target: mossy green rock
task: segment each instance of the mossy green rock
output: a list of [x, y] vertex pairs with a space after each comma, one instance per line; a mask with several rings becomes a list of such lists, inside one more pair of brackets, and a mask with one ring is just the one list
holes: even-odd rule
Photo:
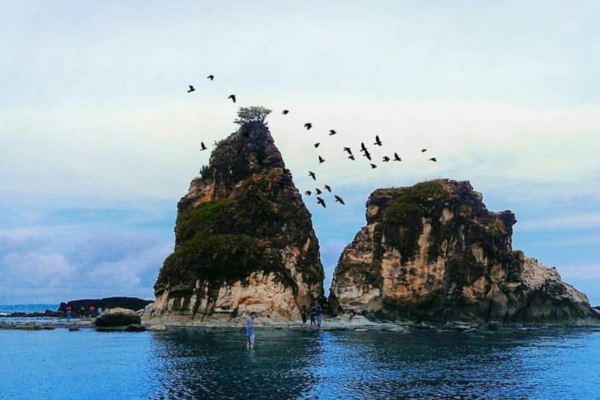
[[259, 122], [245, 124], [236, 132], [217, 144], [208, 165], [201, 170], [202, 176], [193, 180], [188, 194], [179, 201], [175, 232], [176, 239], [174, 251], [165, 261], [155, 285], [156, 302], [151, 311], [152, 317], [180, 319], [234, 318], [252, 311], [284, 319], [297, 318], [299, 307], [323, 299], [323, 270], [319, 255], [319, 245], [313, 230], [310, 215], [297, 190], [267, 127]]
[[594, 325], [599, 323], [598, 312], [591, 309], [586, 296], [561, 280], [559, 273], [512, 249], [512, 228], [517, 219], [511, 211], [489, 212], [482, 201], [482, 195], [474, 191], [469, 182], [459, 182], [445, 179], [420, 183], [412, 187], [380, 189], [372, 193], [367, 202], [367, 224], [344, 250], [335, 269], [331, 290], [330, 303], [335, 312], [359, 312], [374, 318], [419, 320], [443, 323], [447, 321], [460, 320], [478, 323], [493, 322], [507, 324], [528, 323]]

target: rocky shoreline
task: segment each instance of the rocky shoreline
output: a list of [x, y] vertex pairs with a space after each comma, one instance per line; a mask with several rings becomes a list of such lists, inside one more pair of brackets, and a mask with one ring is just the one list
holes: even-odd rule
[[[494, 323], [489, 323], [484, 325], [461, 321], [452, 321], [441, 324], [435, 324], [411, 321], [395, 322], [373, 322], [362, 316], [355, 316], [351, 318], [347, 316], [338, 316], [325, 319], [320, 327], [304, 325], [299, 321], [287, 322], [281, 322], [271, 321], [267, 318], [257, 318], [258, 329], [294, 330], [374, 332], [387, 332], [408, 333], [420, 331], [426, 331], [438, 333], [481, 333], [486, 332], [535, 331], [547, 329], [590, 329], [597, 330], [600, 326], [558, 325], [544, 325], [526, 324], [502, 325]], [[171, 321], [165, 322], [155, 321], [124, 326], [104, 327], [96, 325], [96, 319], [75, 320], [67, 321], [63, 318], [57, 318], [38, 321], [30, 321], [0, 322], [0, 330], [44, 330], [67, 329], [71, 331], [77, 331], [83, 329], [94, 329], [101, 332], [137, 332], [150, 331], [157, 332], [175, 329], [232, 330], [242, 330], [245, 322], [242, 317], [231, 321], [195, 322], [175, 322]]]

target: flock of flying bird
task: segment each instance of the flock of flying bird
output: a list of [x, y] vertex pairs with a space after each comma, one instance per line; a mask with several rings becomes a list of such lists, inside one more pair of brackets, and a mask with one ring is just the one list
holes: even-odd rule
[[[323, 190], [327, 190], [330, 194], [332, 191], [331, 187], [326, 184], [323, 189], [315, 188], [315, 195], [318, 204], [325, 208], [326, 208], [325, 200], [319, 196], [323, 194]], [[362, 156], [369, 160], [371, 168], [374, 169], [378, 166], [372, 162], [372, 156], [371, 154], [363, 142], [361, 142], [359, 151], [363, 153]], [[402, 160], [398, 153], [394, 152], [393, 159], [389, 156], [383, 156], [382, 161], [387, 162], [392, 161], [397, 162], [401, 162]], [[355, 161], [355, 157], [350, 147], [343, 147], [343, 151], [348, 152], [348, 159]], [[374, 145], [382, 147], [383, 144], [378, 135], [376, 135]], [[345, 205], [344, 200], [337, 195], [334, 195], [335, 202]], [[303, 125], [308, 131], [313, 127], [312, 123], [308, 122]], [[236, 103], [236, 94], [232, 94], [226, 97]], [[315, 172], [309, 171], [309, 175], [313, 180], [317, 180]], [[189, 85], [188, 93], [192, 93], [196, 90], [193, 85]], [[207, 149], [207, 148], [203, 142], [201, 142], [200, 152]], [[337, 134], [336, 130], [331, 129], [328, 136], [332, 136]], [[321, 155], [318, 155], [318, 159], [319, 163], [324, 163], [325, 161]], [[305, 195], [311, 196], [313, 192], [309, 190], [305, 191]], [[282, 115], [287, 115], [290, 111], [286, 109], [282, 111]], [[437, 162], [437, 158], [433, 157], [428, 159], [428, 161]], [[207, 79], [214, 80], [214, 75], [207, 75]], [[315, 149], [320, 146], [320, 142], [314, 144]], [[424, 148], [420, 151], [423, 153], [428, 150]]]

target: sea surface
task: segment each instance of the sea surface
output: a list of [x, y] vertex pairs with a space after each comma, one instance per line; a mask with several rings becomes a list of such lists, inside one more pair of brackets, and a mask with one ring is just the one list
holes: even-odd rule
[[101, 333], [88, 328], [73, 332], [61, 328], [49, 331], [0, 330], [0, 399], [272, 399], [600, 399], [600, 332], [592, 329], [542, 329], [534, 331], [512, 331], [462, 333], [440, 333], [420, 330], [412, 333], [256, 329], [256, 350], [246, 352], [244, 331], [240, 329], [214, 330], [180, 328], [159, 332], [127, 333]]
[[59, 307], [59, 304], [48, 304], [43, 303], [39, 304], [14, 304], [6, 305], [0, 304], [0, 316], [10, 314], [14, 312], [23, 312], [28, 313], [43, 312], [48, 309], [53, 311], [57, 311]]

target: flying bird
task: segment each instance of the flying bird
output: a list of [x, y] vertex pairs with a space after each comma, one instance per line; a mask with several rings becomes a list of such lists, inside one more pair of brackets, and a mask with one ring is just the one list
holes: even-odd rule
[[325, 201], [321, 198], [321, 197], [317, 197], [317, 200], [318, 204], [322, 205], [325, 209], [326, 207]]
[[232, 103], [236, 103], [236, 96], [234, 94], [230, 94], [232, 95], [228, 96], [228, 99], [230, 99], [234, 102]]
[[372, 163], [370, 164], [372, 169], [374, 169], [378, 167], [374, 164]]
[[289, 112], [289, 110], [285, 109], [287, 110], [283, 110], [282, 114], [285, 115], [287, 115]]
[[433, 158], [430, 158], [429, 161], [437, 162], [437, 160], [434, 156]]
[[311, 196], [312, 192], [310, 191], [305, 191], [305, 193], [307, 196]]
[[335, 201], [343, 205], [345, 205], [345, 204], [342, 198], [336, 195], [334, 195]]
[[400, 157], [399, 157], [397, 153], [394, 153], [394, 161], [402, 161]]
[[203, 142], [201, 142], [201, 146], [200, 151], [206, 150], [207, 148]]
[[365, 148], [364, 142], [361, 142], [361, 150], [359, 151], [365, 151], [366, 153], [367, 149], [366, 146]]
[[322, 194], [322, 191], [320, 189], [316, 188], [315, 191], [316, 194], [318, 195]]
[[320, 155], [318, 156], [319, 162], [319, 163], [323, 163], [325, 161]]
[[428, 150], [426, 149], [422, 149], [421, 152], [425, 152]]
[[336, 134], [337, 132], [334, 130], [330, 130], [329, 133], [330, 131], [329, 135], [331, 136]]
[[389, 162], [390, 160], [390, 158], [386, 156], [383, 157], [383, 162]]
[[195, 88], [191, 85], [189, 85], [189, 89], [188, 89], [187, 93], [190, 93], [195, 91]]
[[309, 172], [309, 176], [310, 176], [314, 179], [312, 180], [316, 180], [316, 174], [314, 172], [310, 171]]
[[212, 80], [210, 81], [214, 80], [214, 75], [210, 74], [212, 75], [207, 76], [207, 79]]
[[363, 155], [365, 157], [369, 160], [371, 160], [371, 156], [370, 151], [369, 153], [366, 149]]
[[382, 146], [382, 143], [378, 135], [376, 135], [376, 140], [374, 144], [380, 146]]
[[356, 160], [355, 159], [354, 155], [350, 155], [348, 158], [352, 160]]
[[327, 191], [331, 192], [331, 187], [328, 185], [324, 185], [324, 187]]
[[310, 130], [312, 127], [312, 123], [306, 123], [305, 122], [304, 127], [306, 127], [307, 130]]
[[315, 143], [314, 146], [316, 148], [318, 148], [320, 144], [321, 143]]
[[348, 152], [349, 155], [353, 155], [352, 154], [351, 148], [347, 147], [342, 148], [344, 149], [344, 151]]

